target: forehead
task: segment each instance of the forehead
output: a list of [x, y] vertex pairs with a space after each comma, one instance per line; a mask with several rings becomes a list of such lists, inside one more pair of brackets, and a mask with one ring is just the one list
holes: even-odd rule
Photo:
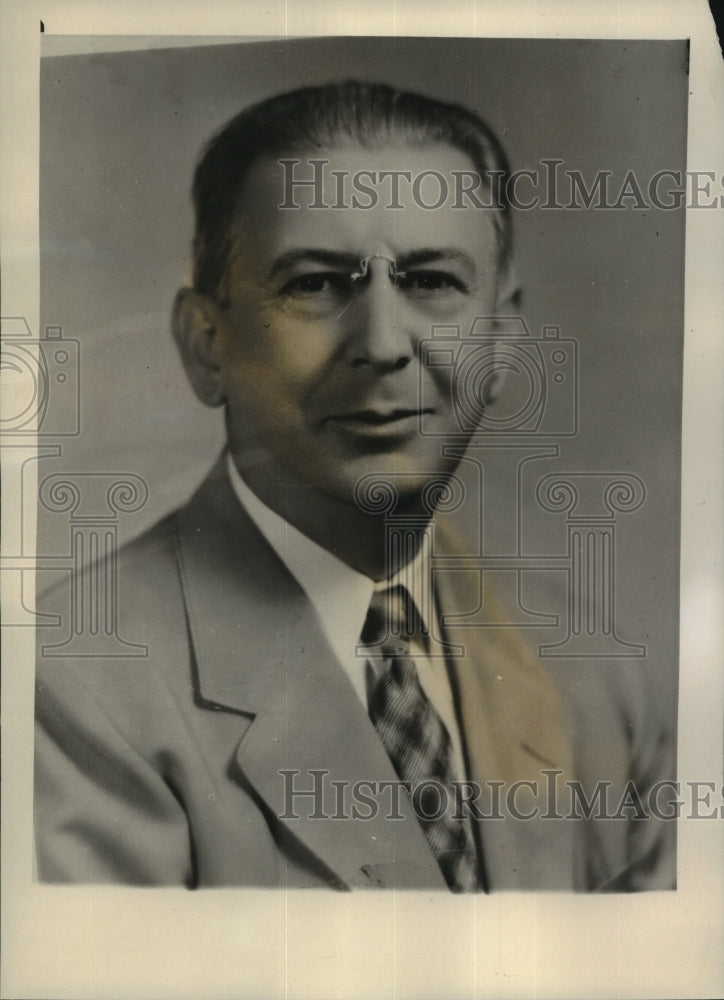
[[402, 144], [391, 144], [378, 149], [332, 146], [256, 160], [246, 177], [237, 210], [237, 227], [241, 245], [253, 248], [257, 256], [272, 255], [307, 246], [360, 254], [382, 253], [395, 256], [428, 246], [445, 247], [471, 254], [487, 266], [497, 254], [497, 237], [491, 209], [479, 209], [463, 192], [478, 181], [473, 161], [462, 151], [442, 143], [415, 148]]

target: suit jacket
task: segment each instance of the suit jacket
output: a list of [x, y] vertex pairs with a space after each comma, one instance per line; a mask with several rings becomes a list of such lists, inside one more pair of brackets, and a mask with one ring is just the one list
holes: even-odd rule
[[[39, 877], [52, 882], [112, 882], [141, 885], [323, 887], [447, 888], [406, 795], [399, 802], [401, 818], [390, 819], [390, 799], [366, 807], [350, 790], [370, 788], [358, 782], [394, 782], [398, 779], [362, 704], [324, 637], [307, 598], [241, 508], [220, 463], [188, 504], [121, 552], [117, 576], [120, 635], [148, 647], [145, 657], [62, 657], [47, 629], [39, 629], [35, 814]], [[483, 789], [477, 803], [483, 818], [475, 820], [488, 889], [637, 889], [669, 887], [673, 882], [673, 823], [621, 813], [616, 819], [564, 819], [570, 805], [566, 795], [552, 802], [552, 782], [578, 781], [589, 794], [599, 780], [610, 782], [614, 804], [631, 779], [641, 793], [660, 777], [673, 739], [646, 711], [646, 691], [631, 666], [622, 674], [596, 664], [553, 679], [532, 656], [515, 629], [449, 627], [445, 637], [463, 651], [449, 660], [471, 778]], [[477, 579], [457, 570], [436, 579], [442, 617], [475, 606]], [[44, 610], [59, 612], [68, 622], [70, 588], [57, 587], [49, 593]], [[487, 594], [484, 607], [493, 622], [502, 620]]]

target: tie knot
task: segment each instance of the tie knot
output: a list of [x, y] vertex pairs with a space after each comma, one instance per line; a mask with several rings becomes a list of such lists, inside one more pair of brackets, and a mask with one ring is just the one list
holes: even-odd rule
[[419, 614], [410, 593], [400, 584], [373, 593], [365, 623], [360, 637], [364, 644], [374, 646], [407, 646], [412, 636], [422, 631]]

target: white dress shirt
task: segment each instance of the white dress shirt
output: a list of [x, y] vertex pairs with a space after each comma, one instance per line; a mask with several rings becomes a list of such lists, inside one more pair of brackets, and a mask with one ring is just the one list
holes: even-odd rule
[[[378, 583], [352, 569], [330, 552], [315, 543], [263, 503], [242, 479], [229, 453], [227, 453], [227, 469], [235, 493], [245, 511], [305, 592], [317, 616], [324, 635], [346, 673], [366, 712], [368, 708], [370, 662], [359, 649], [360, 637], [374, 589], [383, 590], [400, 582], [408, 589], [421, 616], [431, 613], [437, 615], [432, 589], [428, 544], [421, 545], [413, 562], [400, 570], [390, 579]], [[452, 691], [444, 657], [429, 657], [420, 641], [412, 637], [411, 648], [420, 682], [426, 695], [446, 725], [451, 738], [456, 776], [462, 781], [466, 777], [460, 732], [457, 720]], [[429, 630], [430, 623], [423, 618], [423, 622]]]

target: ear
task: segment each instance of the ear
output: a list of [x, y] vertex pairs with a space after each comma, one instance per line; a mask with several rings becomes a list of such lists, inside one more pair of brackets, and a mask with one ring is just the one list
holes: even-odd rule
[[[520, 315], [522, 292], [515, 267], [512, 262], [508, 262], [500, 271], [496, 293], [496, 316], [500, 318], [507, 317], [516, 317]], [[487, 383], [485, 400], [486, 404], [493, 403], [500, 395], [503, 389], [507, 374], [507, 366], [496, 364], [494, 373]]]
[[222, 405], [226, 401], [219, 359], [219, 347], [217, 326], [218, 306], [214, 301], [190, 288], [183, 288], [177, 293], [172, 314], [172, 333], [180, 354], [188, 378], [198, 398], [208, 406], [215, 407]]

